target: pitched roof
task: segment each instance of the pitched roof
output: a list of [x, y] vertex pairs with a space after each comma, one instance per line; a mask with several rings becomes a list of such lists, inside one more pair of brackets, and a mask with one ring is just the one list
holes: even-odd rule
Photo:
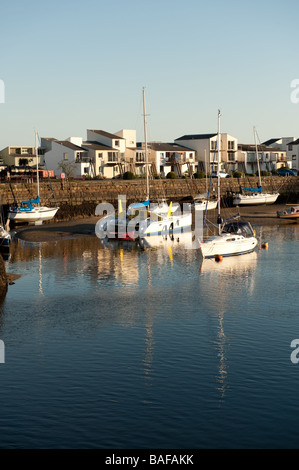
[[152, 150], [161, 151], [172, 151], [172, 152], [176, 151], [180, 152], [189, 151], [195, 151], [193, 150], [188, 148], [174, 143], [153, 142], [152, 143], [151, 141], [148, 145]]
[[213, 133], [215, 134], [197, 134], [185, 135], [177, 139], [175, 139], [175, 141], [180, 140], [203, 140], [212, 138], [218, 135], [216, 134], [218, 133]]
[[82, 143], [82, 147], [84, 148], [98, 150], [109, 150], [111, 151], [113, 149], [115, 151], [113, 148], [95, 141], [85, 141]]
[[297, 140], [289, 142], [287, 145], [299, 145], [299, 137]]
[[263, 145], [269, 146], [278, 141], [279, 140], [281, 139], [279, 138], [273, 138], [268, 140], [264, 142], [263, 141]]
[[84, 149], [81, 147], [76, 145], [69, 141], [62, 141], [54, 139], [54, 143], [55, 142], [65, 147], [69, 148], [73, 150], [79, 150], [83, 151]]
[[[238, 150], [248, 151], [253, 152], [253, 151], [256, 152], [256, 148], [255, 144], [238, 144]], [[278, 152], [282, 152], [284, 151], [273, 147], [270, 147], [264, 144], [260, 144], [262, 145], [258, 145], [258, 150], [259, 152], [263, 151]]]
[[113, 139], [124, 140], [123, 138], [117, 135], [113, 134], [107, 132], [102, 130], [88, 129], [88, 130], [103, 136]]

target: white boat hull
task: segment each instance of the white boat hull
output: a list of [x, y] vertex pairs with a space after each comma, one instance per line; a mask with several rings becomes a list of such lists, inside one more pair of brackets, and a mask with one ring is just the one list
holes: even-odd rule
[[35, 207], [29, 211], [25, 211], [15, 210], [9, 211], [8, 215], [8, 219], [17, 222], [37, 222], [41, 221], [50, 220], [55, 216], [59, 208], [37, 207]]
[[194, 206], [195, 210], [200, 210], [205, 211], [207, 208], [207, 210], [211, 210], [216, 209], [217, 205], [217, 201], [195, 201]]
[[9, 247], [11, 243], [11, 236], [9, 232], [7, 232], [1, 224], [0, 226], [0, 247]]
[[241, 235], [231, 234], [224, 233], [220, 235], [212, 237], [206, 241], [202, 243], [200, 247], [203, 258], [212, 258], [216, 256], [235, 256], [244, 254], [252, 252], [255, 248], [257, 244], [257, 239], [254, 237], [245, 237]]
[[107, 237], [113, 239], [129, 239], [134, 240], [138, 238], [153, 236], [158, 236], [176, 233], [180, 233], [184, 230], [191, 229], [192, 223], [192, 216], [191, 211], [180, 215], [163, 216], [159, 214], [153, 214], [152, 217], [141, 219], [136, 218], [127, 222], [125, 218], [118, 220], [114, 217], [108, 216], [102, 218], [97, 224], [96, 229], [96, 233], [99, 238], [103, 238]]
[[249, 195], [243, 194], [237, 194], [235, 198], [233, 200], [233, 205], [237, 206], [246, 205], [271, 204], [275, 203], [279, 195], [279, 193], [272, 194], [254, 193]]
[[190, 229], [192, 224], [192, 216], [191, 212], [188, 212], [182, 215], [166, 217], [160, 221], [142, 220], [139, 224], [138, 236], [141, 237], [164, 235], [171, 233], [180, 233], [184, 230]]

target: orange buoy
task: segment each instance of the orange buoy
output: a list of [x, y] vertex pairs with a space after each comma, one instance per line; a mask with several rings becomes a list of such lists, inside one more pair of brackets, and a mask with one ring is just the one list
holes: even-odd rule
[[220, 255], [215, 255], [215, 261], [219, 262], [223, 260], [223, 257]]
[[262, 246], [263, 249], [268, 249], [268, 243], [263, 243]]

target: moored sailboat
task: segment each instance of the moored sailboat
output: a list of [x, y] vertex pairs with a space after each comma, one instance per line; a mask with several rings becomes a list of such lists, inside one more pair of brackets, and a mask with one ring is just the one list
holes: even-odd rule
[[37, 132], [35, 132], [35, 149], [37, 162], [36, 166], [37, 178], [37, 195], [36, 199], [28, 200], [21, 201], [21, 205], [14, 204], [9, 208], [8, 215], [8, 220], [17, 223], [26, 223], [42, 224], [43, 221], [47, 220], [51, 220], [56, 214], [59, 208], [60, 207], [52, 207], [42, 206], [40, 203], [39, 173], [38, 157]]
[[108, 215], [103, 218], [98, 226], [100, 238], [106, 237], [111, 238], [130, 239], [134, 240], [143, 237], [164, 235], [168, 233], [181, 233], [182, 231], [191, 229], [192, 221], [192, 214], [190, 210], [182, 212], [178, 204], [172, 204], [172, 201], [169, 205], [164, 201], [157, 203], [151, 203], [150, 199], [148, 161], [147, 136], [146, 109], [145, 102], [145, 91], [143, 87], [142, 91], [143, 97], [144, 131], [145, 145], [146, 184], [146, 197], [144, 201], [135, 203], [130, 205], [127, 211], [123, 211], [121, 201], [118, 202], [118, 215]]
[[246, 193], [238, 193], [233, 200], [233, 205], [238, 206], [250, 205], [271, 204], [275, 203], [280, 193], [264, 193], [262, 188], [260, 168], [258, 151], [256, 135], [256, 129], [254, 126], [254, 133], [256, 153], [257, 164], [258, 172], [258, 184], [257, 188], [250, 188], [246, 187], [241, 189]]
[[251, 225], [249, 222], [240, 222], [233, 219], [240, 217], [237, 215], [231, 219], [223, 222], [221, 217], [220, 198], [220, 178], [219, 174], [220, 164], [220, 111], [218, 111], [218, 137], [217, 141], [218, 163], [218, 216], [217, 220], [218, 228], [218, 234], [210, 237], [208, 240], [204, 241], [200, 244], [200, 248], [203, 258], [210, 258], [218, 256], [234, 256], [252, 252], [258, 243]]

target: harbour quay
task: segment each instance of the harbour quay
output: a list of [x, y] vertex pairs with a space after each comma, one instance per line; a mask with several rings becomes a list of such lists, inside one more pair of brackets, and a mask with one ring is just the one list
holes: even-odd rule
[[[63, 182], [59, 179], [45, 180], [40, 181], [40, 198], [49, 205], [54, 204], [53, 191], [59, 209], [53, 221], [66, 220], [79, 217], [86, 217], [94, 215], [97, 204], [107, 202], [117, 206], [119, 196], [125, 196], [127, 205], [143, 199], [146, 192], [146, 183], [142, 177], [131, 181], [118, 179], [86, 180], [69, 179]], [[183, 203], [202, 193], [217, 194], [217, 178], [207, 179], [184, 178], [166, 179], [150, 179], [150, 186], [151, 198], [154, 202], [163, 200]], [[15, 202], [19, 202], [35, 197], [37, 183], [30, 179], [19, 182], [10, 182], [0, 183], [0, 202], [5, 213], [9, 206]], [[280, 195], [277, 204], [290, 203], [297, 203], [299, 195], [299, 177], [289, 177], [267, 176], [262, 178], [263, 191], [278, 191]], [[237, 193], [244, 186], [253, 188], [257, 186], [257, 177], [251, 176], [240, 178], [223, 178], [221, 182], [221, 193], [222, 203], [227, 206], [231, 205], [233, 194]]]

